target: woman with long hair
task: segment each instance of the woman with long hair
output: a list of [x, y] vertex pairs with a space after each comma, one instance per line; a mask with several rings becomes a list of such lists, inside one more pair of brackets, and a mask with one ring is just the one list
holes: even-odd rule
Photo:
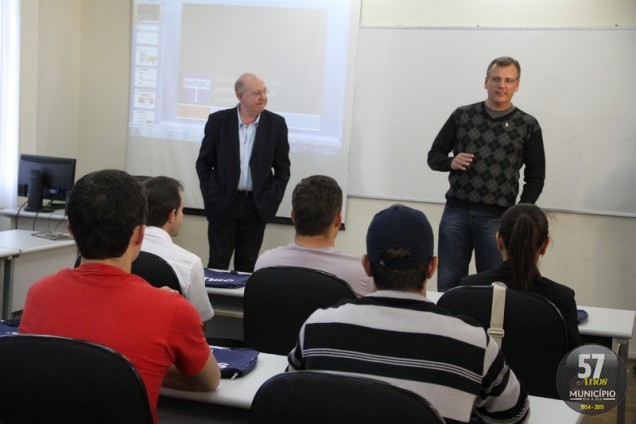
[[550, 241], [548, 221], [546, 214], [538, 206], [531, 204], [518, 204], [508, 209], [503, 215], [496, 236], [498, 248], [502, 255], [503, 263], [499, 268], [489, 271], [464, 277], [459, 285], [487, 285], [497, 281], [502, 282], [512, 289], [527, 292], [532, 292], [543, 296], [555, 304], [563, 316], [567, 327], [569, 347], [573, 348], [581, 344], [578, 326], [577, 306], [575, 300], [575, 292], [570, 288], [541, 276], [538, 267], [538, 261], [545, 253]]

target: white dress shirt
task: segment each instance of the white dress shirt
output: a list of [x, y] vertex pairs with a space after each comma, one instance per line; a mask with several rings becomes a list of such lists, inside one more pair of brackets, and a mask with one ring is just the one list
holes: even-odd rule
[[204, 272], [202, 262], [200, 258], [194, 254], [173, 243], [171, 236], [161, 228], [147, 225], [141, 250], [151, 253], [161, 257], [167, 261], [174, 270], [179, 280], [183, 296], [194, 305], [198, 312], [202, 321], [206, 321], [213, 317], [214, 313], [205, 287]]
[[242, 122], [240, 115], [239, 107], [237, 110], [239, 125], [239, 136], [240, 158], [240, 175], [238, 187], [238, 190], [252, 191], [253, 186], [250, 165], [249, 165], [254, 144], [255, 135], [260, 118], [260, 113], [255, 121], [250, 124], [246, 125]]

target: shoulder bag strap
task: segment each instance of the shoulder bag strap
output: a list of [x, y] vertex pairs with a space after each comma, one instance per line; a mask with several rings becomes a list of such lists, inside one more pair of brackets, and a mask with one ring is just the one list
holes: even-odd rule
[[504, 336], [504, 329], [503, 329], [505, 305], [506, 291], [507, 287], [504, 283], [498, 282], [492, 282], [493, 292], [493, 297], [492, 302], [490, 326], [487, 331], [490, 336], [494, 339], [497, 344], [501, 347], [502, 340]]

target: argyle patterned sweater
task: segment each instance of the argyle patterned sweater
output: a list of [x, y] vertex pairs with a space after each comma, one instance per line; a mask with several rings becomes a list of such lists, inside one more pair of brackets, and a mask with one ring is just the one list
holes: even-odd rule
[[[523, 203], [535, 203], [543, 188], [545, 176], [545, 156], [541, 129], [536, 119], [530, 115], [515, 107], [510, 113], [497, 118], [491, 118], [487, 112], [484, 101], [458, 108], [453, 112], [436, 137], [428, 154], [428, 164], [431, 169], [438, 171], [450, 171], [449, 178], [450, 188], [446, 194], [447, 203], [466, 208], [501, 212], [515, 204], [518, 196], [520, 169], [524, 166], [524, 185], [519, 201]], [[475, 154], [473, 162], [466, 171], [451, 170], [452, 156], [448, 156], [451, 151], [455, 155], [461, 152]]]

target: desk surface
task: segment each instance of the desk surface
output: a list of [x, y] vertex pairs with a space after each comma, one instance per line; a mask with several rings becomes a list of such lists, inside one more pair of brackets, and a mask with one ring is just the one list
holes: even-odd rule
[[56, 248], [75, 245], [75, 240], [51, 240], [31, 235], [38, 231], [20, 230], [16, 230], [0, 231], [0, 248], [17, 249], [21, 253], [29, 253], [43, 251]]
[[0, 260], [13, 257], [19, 255], [20, 251], [20, 250], [12, 248], [8, 248], [0, 247]]
[[579, 309], [585, 310], [588, 314], [588, 318], [583, 323], [579, 324], [579, 333], [585, 335], [592, 335], [626, 339], [631, 339], [636, 315], [636, 311], [619, 309], [605, 308], [586, 306], [579, 306]]
[[226, 288], [206, 287], [207, 293], [211, 295], [218, 295], [228, 297], [233, 297], [244, 298], [244, 293], [245, 287], [233, 288]]
[[[257, 365], [251, 373], [245, 376], [234, 380], [222, 379], [216, 391], [208, 392], [188, 392], [166, 388], [161, 388], [161, 395], [183, 399], [229, 406], [238, 408], [249, 409], [258, 388], [271, 377], [284, 371], [287, 365], [287, 356], [260, 353]], [[563, 424], [577, 423], [581, 415], [570, 408], [560, 400], [550, 399], [530, 396], [531, 414], [529, 424], [555, 422]]]
[[226, 379], [222, 379], [218, 387], [215, 391], [207, 392], [190, 392], [167, 388], [162, 388], [160, 393], [161, 395], [202, 402], [211, 403], [240, 408], [249, 409], [256, 392], [264, 382], [274, 375], [284, 372], [287, 366], [287, 356], [260, 353], [256, 366], [250, 373], [243, 377], [237, 378], [234, 380]]
[[[582, 335], [590, 335], [620, 339], [631, 339], [636, 317], [636, 311], [619, 309], [585, 306], [579, 305], [579, 309], [585, 310], [588, 314], [588, 319], [579, 325], [579, 330]], [[216, 297], [222, 310], [226, 309], [224, 304], [219, 300], [222, 298], [242, 298], [244, 295], [244, 287], [240, 288], [216, 288], [206, 287], [207, 293]], [[443, 293], [441, 292], [427, 290], [426, 298], [435, 303], [439, 300]], [[238, 317], [242, 317], [242, 308], [232, 304], [231, 313]], [[212, 301], [214, 306], [215, 300], [213, 296]]]
[[23, 230], [0, 231], [0, 248], [6, 248], [19, 251], [10, 262], [5, 261], [2, 281], [2, 308], [0, 308], [0, 317], [7, 319], [11, 314], [23, 309], [29, 287], [34, 283], [46, 275], [51, 274], [71, 265], [77, 257], [77, 248], [74, 240], [51, 240], [31, 235], [35, 231]]
[[[585, 310], [588, 314], [588, 319], [578, 325], [580, 334], [598, 336], [621, 339], [631, 339], [636, 316], [636, 311], [619, 309], [584, 306], [579, 305], [578, 308]], [[443, 293], [431, 291], [427, 291], [427, 298], [436, 303]]]
[[558, 423], [562, 424], [571, 423], [578, 423], [582, 420], [583, 416], [569, 407], [566, 403], [558, 399], [552, 399], [533, 396], [529, 396], [531, 414], [528, 424], [543, 423]]
[[[160, 394], [163, 396], [221, 405], [244, 409], [249, 409], [256, 393], [262, 384], [274, 375], [284, 372], [287, 366], [287, 357], [282, 355], [276, 355], [260, 353], [256, 367], [248, 375], [234, 380], [222, 379], [216, 391], [207, 392], [191, 392], [162, 387]], [[560, 400], [530, 396], [531, 414], [529, 423], [540, 423], [557, 422], [562, 424], [577, 423], [581, 415], [570, 408]], [[5, 326], [0, 321], [0, 336], [9, 334], [13, 332], [17, 332], [17, 328]]]
[[62, 220], [67, 218], [65, 213], [65, 209], [58, 209], [51, 212], [33, 212], [18, 208], [8, 208], [4, 209], [0, 209], [0, 215], [4, 215], [10, 217], [24, 217], [28, 218], [49, 219]]
[[[580, 334], [622, 339], [631, 339], [636, 315], [636, 311], [578, 305], [578, 308], [585, 310], [588, 314], [588, 319], [578, 325]], [[427, 291], [427, 298], [436, 303], [443, 294], [442, 292]]]

